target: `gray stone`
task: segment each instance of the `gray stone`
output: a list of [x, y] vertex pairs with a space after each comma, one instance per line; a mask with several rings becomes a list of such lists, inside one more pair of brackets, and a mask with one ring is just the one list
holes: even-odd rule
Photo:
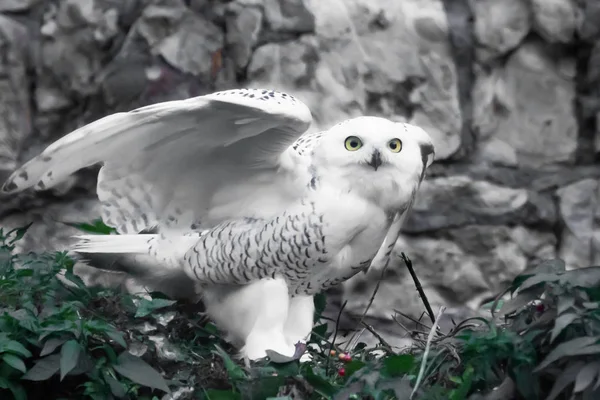
[[560, 43], [568, 43], [572, 40], [578, 24], [578, 10], [574, 0], [531, 0], [531, 4], [533, 16], [533, 28], [538, 33], [547, 41], [551, 43], [559, 42]]
[[67, 250], [72, 245], [74, 240], [72, 236], [82, 234], [80, 230], [65, 224], [87, 222], [100, 218], [100, 206], [97, 198], [88, 197], [76, 199], [69, 202], [57, 202], [46, 204], [39, 208], [32, 208], [21, 214], [16, 213], [2, 219], [0, 226], [5, 230], [21, 227], [33, 223], [22, 240], [15, 243], [17, 252], [31, 252], [60, 251]]
[[257, 44], [263, 21], [263, 13], [259, 8], [255, 7], [243, 6], [235, 2], [230, 5], [226, 18], [227, 29], [226, 32], [226, 43], [228, 46], [230, 54], [238, 71], [245, 69], [248, 64], [253, 51]]
[[28, 10], [33, 6], [40, 2], [40, 0], [3, 0], [0, 4], [0, 12], [20, 12]]
[[[462, 122], [458, 100], [456, 72], [451, 56], [447, 34], [448, 28], [442, 4], [439, 0], [415, 0], [402, 2], [385, 0], [352, 0], [334, 2], [310, 1], [310, 8], [316, 16], [316, 34], [319, 41], [321, 62], [317, 68], [315, 85], [322, 92], [315, 110], [317, 122], [327, 127], [343, 118], [361, 114], [380, 115], [421, 125], [431, 134], [437, 147], [436, 155], [437, 159], [445, 159], [455, 153], [460, 146]], [[328, 113], [318, 112], [324, 105]]]
[[41, 85], [35, 88], [35, 102], [39, 111], [44, 112], [50, 112], [62, 110], [71, 106], [72, 106], [72, 102], [61, 89], [48, 80], [49, 81], [43, 81]]
[[577, 268], [600, 265], [600, 181], [593, 179], [585, 179], [563, 187], [557, 191], [560, 213], [564, 227], [562, 231], [559, 255], [572, 268]]
[[305, 0], [264, 0], [264, 7], [265, 19], [270, 29], [280, 32], [301, 33], [309, 33], [314, 32], [315, 26], [315, 16], [308, 8]]
[[600, 24], [597, 23], [600, 19], [600, 2], [593, 0], [576, 0], [580, 8], [578, 18], [579, 16], [578, 32], [582, 40], [591, 41], [600, 38]]
[[595, 149], [596, 153], [600, 153], [600, 112], [599, 112], [596, 117], [596, 123], [597, 129], [594, 141]]
[[53, 87], [58, 82], [63, 91], [71, 91], [84, 96], [91, 95], [97, 92], [98, 88], [96, 79], [104, 65], [105, 59], [103, 47], [107, 41], [117, 34], [115, 10], [105, 12], [99, 8], [94, 0], [66, 0], [58, 3], [57, 7], [48, 7], [44, 15], [44, 21], [40, 31], [44, 39], [41, 43], [41, 53], [38, 60], [37, 70], [42, 86]]
[[266, 83], [272, 80], [276, 82], [285, 82], [285, 86], [300, 86], [309, 82], [314, 78], [315, 71], [315, 66], [318, 60], [317, 44], [313, 36], [304, 36], [298, 40], [281, 44], [270, 43], [257, 48], [247, 69], [247, 76], [250, 81]]
[[519, 166], [530, 166], [535, 167], [558, 162], [573, 162], [577, 145], [577, 134], [578, 128], [572, 105], [575, 97], [575, 89], [573, 80], [574, 68], [574, 59], [558, 54], [554, 54], [541, 42], [532, 40], [525, 43], [512, 54], [504, 67], [493, 68], [490, 72], [479, 69], [473, 96], [475, 106], [474, 125], [479, 133], [481, 141], [503, 141], [517, 152]]
[[485, 60], [503, 55], [516, 48], [530, 31], [531, 25], [531, 11], [527, 0], [505, 0], [501, 1], [491, 0], [472, 0], [471, 2], [475, 16], [475, 34], [477, 41], [480, 46], [478, 50], [478, 58]]
[[28, 91], [29, 81], [27, 72], [28, 66], [27, 57], [29, 38], [25, 27], [6, 16], [0, 14], [0, 159], [0, 180], [6, 178], [8, 173], [16, 167], [20, 152], [26, 138], [30, 135], [32, 128], [31, 119], [32, 115], [30, 95]]
[[189, 73], [202, 78], [208, 82], [215, 80], [222, 67], [222, 51], [224, 44], [224, 35], [221, 29], [212, 22], [197, 14], [190, 12], [182, 3], [178, 6], [159, 6], [151, 5], [145, 8], [136, 24], [136, 28], [149, 45], [153, 54], [162, 56], [168, 63], [182, 72]]
[[402, 236], [395, 246], [390, 265], [382, 276], [382, 271], [372, 269], [365, 275], [359, 274], [343, 284], [342, 300], [347, 302], [346, 311], [354, 315], [362, 315], [377, 284], [381, 279], [379, 290], [367, 315], [382, 320], [389, 320], [397, 309], [416, 318], [423, 312], [424, 307], [400, 254], [404, 252], [411, 260], [415, 271], [432, 306], [436, 308], [442, 305], [459, 308], [466, 306], [472, 310], [476, 310], [482, 302], [505, 288], [512, 280], [528, 266], [537, 264], [542, 260], [556, 257], [556, 239], [553, 234], [532, 230], [519, 225], [513, 228], [502, 226], [470, 225], [454, 229], [443, 232], [439, 238]]
[[423, 182], [412, 211], [405, 222], [404, 231], [411, 234], [433, 232], [439, 230], [460, 227], [473, 224], [488, 225], [495, 225], [519, 223], [548, 228], [552, 227], [556, 221], [556, 211], [555, 206], [550, 195], [544, 195], [522, 188], [512, 188], [498, 185], [485, 181], [473, 179], [467, 176], [452, 176], [427, 179]]
[[511, 167], [515, 167], [518, 166], [518, 157], [515, 149], [507, 143], [497, 138], [493, 137], [481, 144], [474, 156], [474, 160], [493, 165], [499, 165]]

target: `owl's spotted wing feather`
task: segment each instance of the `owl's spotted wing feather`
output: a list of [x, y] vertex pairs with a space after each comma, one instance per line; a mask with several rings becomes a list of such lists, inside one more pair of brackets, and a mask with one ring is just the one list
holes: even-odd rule
[[165, 102], [122, 113], [113, 114], [82, 127], [55, 142], [42, 153], [14, 172], [1, 189], [5, 193], [14, 193], [34, 186], [39, 190], [50, 188], [77, 170], [98, 163], [103, 163], [98, 182], [98, 196], [102, 203], [102, 216], [107, 224], [116, 227], [119, 233], [135, 233], [157, 226], [171, 228], [209, 227], [227, 219], [242, 215], [260, 217], [280, 211], [290, 199], [295, 199], [308, 178], [301, 167], [304, 157], [290, 147], [310, 125], [312, 118], [309, 110], [302, 102], [285, 93], [256, 89], [241, 89], [214, 93], [185, 100]]

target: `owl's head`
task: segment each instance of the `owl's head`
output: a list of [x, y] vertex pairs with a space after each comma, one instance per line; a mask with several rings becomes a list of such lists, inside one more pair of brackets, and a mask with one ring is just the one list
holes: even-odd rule
[[426, 168], [434, 161], [434, 147], [430, 136], [420, 127], [404, 123], [400, 123], [377, 117], [358, 117], [339, 123], [323, 134], [318, 145], [314, 150], [314, 166], [319, 172], [320, 178], [345, 190], [358, 192], [387, 207], [401, 206], [412, 196], [423, 176]]

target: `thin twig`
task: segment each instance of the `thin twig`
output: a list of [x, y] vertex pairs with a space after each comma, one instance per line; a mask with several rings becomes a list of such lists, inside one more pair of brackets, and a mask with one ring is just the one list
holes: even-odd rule
[[[369, 310], [373, 303], [380, 286], [382, 280], [389, 264], [390, 259], [388, 256], [386, 263], [382, 269], [381, 274], [374, 289], [369, 301], [359, 321], [358, 320], [358, 325], [362, 324]], [[350, 340], [345, 348], [345, 352], [349, 350], [349, 345], [353, 340], [355, 336]]]
[[435, 317], [432, 328], [430, 331], [421, 363], [420, 368], [415, 385], [409, 399], [412, 399], [417, 391], [422, 381], [430, 350], [432, 340], [435, 335], [439, 321], [442, 315], [446, 308], [443, 306], [441, 306], [436, 317]]
[[339, 324], [341, 317], [343, 311], [346, 306], [347, 302], [347, 299], [342, 305], [339, 311], [336, 321], [336, 323], [333, 337], [330, 344], [329, 354], [325, 356], [327, 356], [327, 368], [326, 367], [327, 376], [329, 373], [330, 365], [331, 361], [331, 357], [328, 356], [331, 352], [333, 349], [335, 345], [335, 341], [337, 337]]
[[420, 325], [424, 327], [425, 329], [430, 330], [431, 328], [431, 326], [429, 326], [416, 319], [411, 316], [396, 309], [393, 311], [415, 323], [417, 327]]
[[352, 337], [346, 344], [345, 348], [344, 349], [345, 353], [349, 349], [353, 349], [356, 345], [366, 330], [367, 329], [363, 327], [359, 332], [355, 332]]
[[403, 253], [401, 253], [401, 257], [404, 261], [406, 266], [409, 271], [414, 282], [417, 290], [424, 304], [428, 314], [432, 323], [435, 321], [434, 314], [429, 302], [426, 296], [419, 280], [416, 274], [413, 269], [411, 260]]
[[367, 330], [377, 338], [380, 342], [389, 352], [393, 352], [393, 349], [391, 345], [379, 334], [378, 334], [372, 326], [368, 324], [363, 321], [362, 324]]

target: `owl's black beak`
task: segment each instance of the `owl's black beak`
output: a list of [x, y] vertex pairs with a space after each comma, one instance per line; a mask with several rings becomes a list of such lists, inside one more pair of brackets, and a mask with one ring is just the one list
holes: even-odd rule
[[378, 150], [375, 150], [372, 155], [371, 159], [367, 164], [372, 167], [373, 167], [375, 171], [382, 165], [382, 161], [381, 154]]

